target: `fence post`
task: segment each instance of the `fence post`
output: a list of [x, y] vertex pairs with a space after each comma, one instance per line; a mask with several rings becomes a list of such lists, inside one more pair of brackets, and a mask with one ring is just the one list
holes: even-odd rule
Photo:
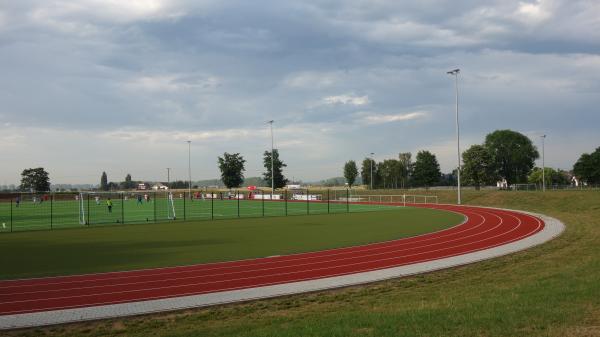
[[53, 227], [53, 202], [54, 196], [52, 193], [50, 196], [50, 228], [52, 231]]
[[285, 206], [285, 216], [289, 215], [288, 214], [288, 190], [286, 189], [284, 193], [284, 198], [285, 202], [284, 200]]
[[121, 215], [121, 220], [122, 224], [126, 223], [124, 221], [124, 193], [121, 193], [121, 202], [122, 206]]
[[10, 231], [12, 234], [13, 230], [13, 200], [11, 197], [10, 204]]
[[262, 214], [263, 218], [265, 216], [264, 201], [264, 191], [261, 192], [262, 206]]
[[211, 193], [211, 220], [214, 220], [214, 201], [215, 193]]
[[155, 192], [153, 203], [154, 219], [154, 223], [158, 222], [157, 221], [156, 212], [156, 194]]
[[87, 197], [87, 225], [89, 226], [91, 225], [90, 216], [90, 195], [88, 192]]
[[327, 189], [327, 205], [328, 215], [330, 212], [330, 191], [331, 190]]
[[349, 191], [347, 188], [346, 193], [346, 197], [345, 195], [346, 201], [346, 211], [349, 212]]
[[186, 201], [187, 195], [186, 197], [186, 193], [184, 190], [183, 195], [183, 216], [185, 222], [186, 219]]
[[237, 215], [239, 219], [240, 216], [240, 203], [239, 194], [237, 190], [234, 192], [236, 193], [237, 203]]
[[309, 191], [307, 188], [306, 193], [306, 199], [307, 203], [306, 201], [307, 209], [307, 214], [310, 214], [309, 205]]

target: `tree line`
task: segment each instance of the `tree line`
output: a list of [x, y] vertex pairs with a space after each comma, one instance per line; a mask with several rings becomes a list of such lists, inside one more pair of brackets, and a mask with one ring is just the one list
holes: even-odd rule
[[[600, 146], [591, 153], [583, 153], [574, 165], [572, 173], [547, 167], [543, 173], [541, 168], [535, 167], [535, 160], [539, 158], [539, 153], [529, 138], [518, 132], [510, 130], [497, 130], [487, 135], [483, 143], [472, 146], [462, 153], [461, 179], [464, 184], [477, 187], [494, 184], [500, 180], [505, 179], [508, 185], [527, 183], [541, 184], [544, 175], [547, 185], [557, 184], [562, 185], [569, 184], [571, 176], [577, 177], [580, 182], [595, 185], [600, 184]], [[389, 158], [377, 163], [371, 158], [364, 158], [359, 169], [357, 163], [353, 160], [346, 162], [343, 168], [344, 177], [350, 187], [356, 183], [359, 173], [365, 186], [376, 188], [393, 188], [426, 187], [437, 185], [455, 185], [457, 172], [442, 174], [436, 156], [428, 151], [424, 150], [418, 152], [413, 163], [411, 152], [399, 153], [397, 158]], [[221, 179], [227, 188], [238, 188], [244, 183], [245, 159], [238, 153], [225, 153], [216, 160], [221, 173]], [[275, 189], [284, 187], [290, 181], [283, 175], [283, 169], [288, 166], [280, 159], [278, 149], [273, 149], [273, 170], [271, 170], [271, 151], [263, 152], [263, 164], [265, 168], [263, 178], [266, 186], [271, 187], [273, 177]], [[50, 190], [50, 180], [48, 172], [43, 167], [23, 169], [19, 191], [44, 192]], [[143, 181], [134, 181], [129, 173], [122, 182], [109, 182], [106, 172], [102, 172], [100, 183], [100, 190], [105, 191], [136, 188]], [[180, 180], [168, 183], [168, 187], [174, 189], [188, 188], [188, 182]]]
[[[535, 167], [535, 160], [540, 157], [536, 147], [528, 137], [518, 132], [510, 130], [496, 130], [486, 136], [483, 144], [473, 145], [462, 153], [461, 180], [463, 184], [473, 186], [477, 189], [486, 185], [495, 185], [497, 181], [505, 179], [508, 185], [529, 183], [540, 184], [544, 175], [547, 185], [557, 184], [562, 185], [569, 184], [570, 173], [565, 171], [546, 168], [543, 175], [541, 168]], [[400, 153], [397, 158], [389, 159], [377, 162], [370, 158], [365, 158], [362, 162], [360, 173], [363, 184], [370, 188], [390, 188], [429, 187], [435, 185], [454, 185], [457, 177], [456, 170], [449, 174], [441, 174], [438, 161], [435, 155], [428, 151], [419, 151], [413, 163], [411, 152]], [[588, 184], [600, 184], [600, 147], [590, 154], [583, 154], [574, 166], [572, 174]], [[351, 160], [344, 164], [344, 176], [348, 185], [352, 186], [359, 174], [356, 162]]]

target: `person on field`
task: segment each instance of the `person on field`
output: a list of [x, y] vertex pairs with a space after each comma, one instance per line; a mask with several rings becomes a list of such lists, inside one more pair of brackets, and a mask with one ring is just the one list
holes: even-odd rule
[[15, 199], [16, 207], [19, 207], [21, 199], [20, 200], [20, 196], [17, 196]]
[[148, 194], [144, 194], [144, 199], [147, 203], [148, 202], [148, 198], [149, 198]]
[[109, 198], [108, 197], [106, 204], [107, 204], [108, 212], [111, 213], [112, 213], [112, 209], [113, 203], [111, 199]]
[[95, 196], [95, 201], [98, 206], [100, 203], [100, 197], [99, 196]]
[[142, 196], [143, 195], [139, 194], [137, 196], [137, 203], [138, 205], [142, 204]]

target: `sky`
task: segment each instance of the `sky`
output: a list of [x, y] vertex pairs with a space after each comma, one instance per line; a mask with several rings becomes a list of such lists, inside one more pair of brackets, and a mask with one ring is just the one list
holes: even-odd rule
[[262, 153], [272, 145], [267, 121], [274, 120], [274, 139], [289, 178], [313, 181], [341, 175], [343, 164], [350, 159], [360, 161], [372, 151], [375, 159], [397, 158], [399, 152], [432, 151], [437, 157], [443, 172], [449, 172], [457, 165], [454, 78], [445, 72], [459, 67], [459, 112], [462, 150], [483, 142], [486, 134], [498, 129], [511, 129], [529, 136], [541, 151], [541, 135], [545, 134], [545, 165], [569, 170], [580, 155], [600, 145], [600, 1], [438, 1], [328, 0], [317, 1], [117, 0], [42, 1], [0, 1], [0, 184], [19, 184], [22, 169], [42, 166], [50, 173], [51, 183], [98, 183], [103, 170], [111, 181], [122, 181], [128, 172], [137, 180], [166, 180], [167, 167], [171, 167], [171, 179], [187, 179], [188, 139], [191, 143], [192, 180], [218, 178], [217, 157], [225, 152], [240, 153], [247, 159], [245, 176], [258, 176], [263, 172]]

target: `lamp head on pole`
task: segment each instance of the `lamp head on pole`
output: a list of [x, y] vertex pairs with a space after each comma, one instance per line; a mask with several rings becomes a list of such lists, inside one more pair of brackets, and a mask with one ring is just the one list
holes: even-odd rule
[[457, 69], [452, 70], [447, 72], [447, 74], [454, 75], [458, 75], [456, 74], [460, 73], [460, 69], [457, 68]]

